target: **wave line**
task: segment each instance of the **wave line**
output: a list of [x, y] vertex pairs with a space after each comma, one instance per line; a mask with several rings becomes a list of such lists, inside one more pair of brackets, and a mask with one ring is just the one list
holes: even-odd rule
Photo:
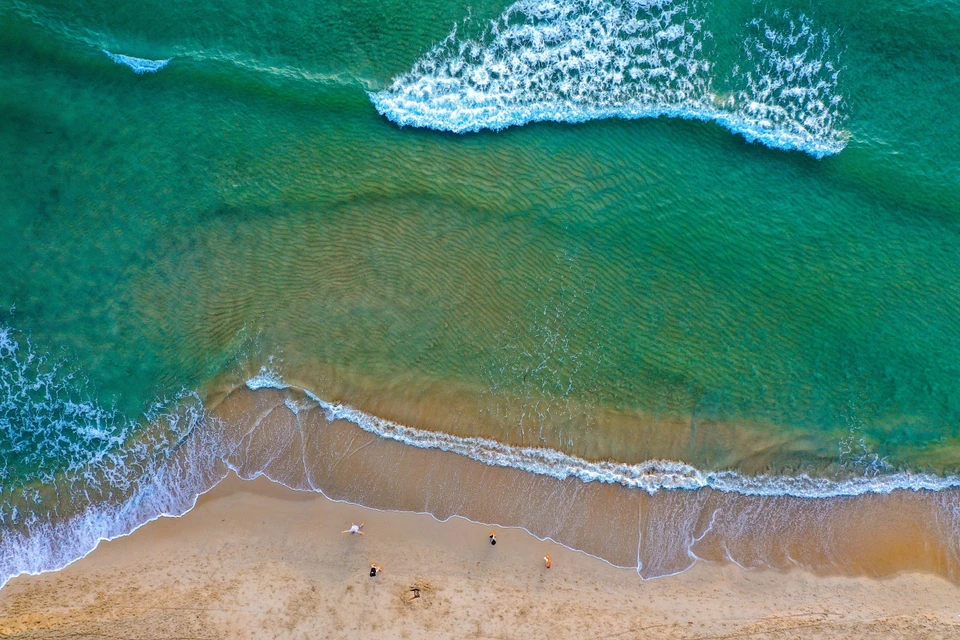
[[130, 67], [136, 74], [155, 73], [166, 66], [172, 59], [154, 60], [134, 57], [121, 54], [116, 54], [104, 49], [103, 52], [116, 63]]
[[722, 84], [740, 89], [722, 92], [714, 91], [714, 64], [705, 47], [712, 37], [692, 0], [521, 0], [510, 6], [476, 39], [458, 39], [456, 26], [447, 38], [418, 60], [409, 72], [396, 77], [387, 89], [367, 94], [378, 112], [397, 124], [463, 133], [487, 129], [495, 131], [536, 121], [580, 122], [602, 118], [636, 119], [664, 116], [715, 122], [748, 140], [779, 149], [803, 151], [819, 159], [844, 149], [849, 135], [841, 129], [843, 100], [838, 90], [839, 58], [827, 31], [816, 28], [807, 16], [772, 12], [747, 24], [738, 64]]
[[705, 488], [748, 496], [784, 496], [813, 499], [856, 496], [870, 493], [887, 494], [899, 490], [917, 490], [939, 491], [960, 487], [960, 477], [904, 472], [873, 476], [859, 476], [838, 480], [800, 474], [795, 476], [767, 475], [746, 476], [734, 471], [702, 471], [684, 462], [654, 459], [635, 464], [610, 461], [590, 461], [549, 448], [512, 446], [487, 438], [458, 436], [411, 427], [369, 414], [345, 404], [327, 402], [308, 389], [302, 389], [285, 383], [279, 374], [265, 369], [245, 383], [249, 389], [291, 389], [299, 391], [315, 402], [325, 414], [328, 421], [345, 420], [372, 434], [423, 449], [434, 449], [455, 453], [490, 466], [507, 467], [562, 480], [575, 478], [583, 482], [604, 482], [642, 490], [652, 494], [662, 490], [693, 490]]

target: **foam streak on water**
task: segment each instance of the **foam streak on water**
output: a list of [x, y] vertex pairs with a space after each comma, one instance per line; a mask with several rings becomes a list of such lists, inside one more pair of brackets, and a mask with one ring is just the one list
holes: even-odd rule
[[388, 88], [368, 95], [379, 112], [398, 124], [464, 133], [486, 129], [497, 130], [536, 121], [582, 122], [593, 119], [615, 117], [630, 119], [664, 116], [713, 121], [751, 140], [776, 148], [804, 151], [818, 158], [841, 151], [847, 136], [840, 128], [842, 100], [837, 90], [838, 63], [827, 32], [817, 29], [807, 17], [776, 14], [749, 23], [743, 46], [743, 64], [728, 81], [740, 89], [722, 100], [713, 90], [713, 65], [704, 47], [711, 38], [692, 3], [668, 0], [522, 0], [510, 6], [478, 39], [459, 39], [456, 29]]
[[154, 73], [166, 66], [172, 59], [155, 60], [133, 57], [121, 54], [116, 54], [104, 49], [104, 53], [115, 62], [130, 67], [136, 74]]
[[260, 389], [269, 388], [280, 390], [289, 388], [289, 385], [285, 383], [279, 373], [264, 366], [257, 375], [247, 380], [245, 384], [248, 388], [255, 391]]

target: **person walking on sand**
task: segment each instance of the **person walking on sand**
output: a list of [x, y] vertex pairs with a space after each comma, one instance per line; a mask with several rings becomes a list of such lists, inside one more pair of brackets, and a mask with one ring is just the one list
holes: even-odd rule
[[348, 534], [353, 534], [366, 535], [361, 529], [363, 527], [363, 523], [359, 524], [351, 523], [350, 529], [340, 532], [344, 534], [350, 533]]
[[545, 567], [549, 570], [552, 566], [552, 561], [550, 555], [546, 555], [545, 557], [544, 555]]
[[379, 573], [383, 571], [382, 567], [374, 563], [370, 566], [370, 574], [369, 572], [370, 577], [376, 577]]
[[489, 540], [491, 545], [495, 545], [497, 544], [496, 535], [494, 532], [490, 532], [489, 536]]

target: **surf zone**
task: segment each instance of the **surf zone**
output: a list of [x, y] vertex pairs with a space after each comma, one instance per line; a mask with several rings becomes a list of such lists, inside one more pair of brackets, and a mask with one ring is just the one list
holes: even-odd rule
[[802, 151], [820, 159], [845, 148], [849, 135], [843, 128], [845, 104], [838, 85], [840, 69], [839, 51], [831, 34], [804, 15], [771, 11], [742, 26], [742, 43], [736, 64], [717, 78], [712, 53], [713, 35], [705, 27], [704, 15], [694, 3], [668, 0], [650, 3], [618, 0], [522, 0], [510, 6], [476, 38], [460, 38], [457, 26], [446, 38], [418, 60], [410, 71], [395, 78], [389, 88], [368, 94], [377, 111], [397, 124], [461, 133], [503, 129], [543, 120], [572, 123], [605, 118], [639, 119], [661, 116], [714, 122], [750, 141], [778, 149]]

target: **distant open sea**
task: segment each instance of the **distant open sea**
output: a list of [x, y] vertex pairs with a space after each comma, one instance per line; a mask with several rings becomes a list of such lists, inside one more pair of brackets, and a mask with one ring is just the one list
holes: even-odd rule
[[[0, 0], [0, 585], [17, 574], [55, 569], [161, 515], [181, 515], [228, 471], [251, 459], [289, 457], [296, 439], [240, 437], [213, 408], [234, 392], [281, 392], [296, 426], [309, 411], [416, 448], [450, 451], [475, 461], [569, 482], [619, 484], [628, 492], [678, 496], [658, 513], [657, 535], [683, 537], [669, 552], [696, 561], [694, 546], [723, 528], [724, 514], [751, 511], [751, 537], [769, 523], [772, 532], [746, 561], [727, 549], [725, 561], [778, 568], [775, 529], [795, 504], [842, 510], [857, 500], [906, 492], [926, 495], [922, 516], [940, 545], [934, 570], [960, 581], [960, 110], [960, 5], [953, 1], [611, 0], [236, 1]], [[637, 551], [642, 577], [665, 576], [687, 566]]]

